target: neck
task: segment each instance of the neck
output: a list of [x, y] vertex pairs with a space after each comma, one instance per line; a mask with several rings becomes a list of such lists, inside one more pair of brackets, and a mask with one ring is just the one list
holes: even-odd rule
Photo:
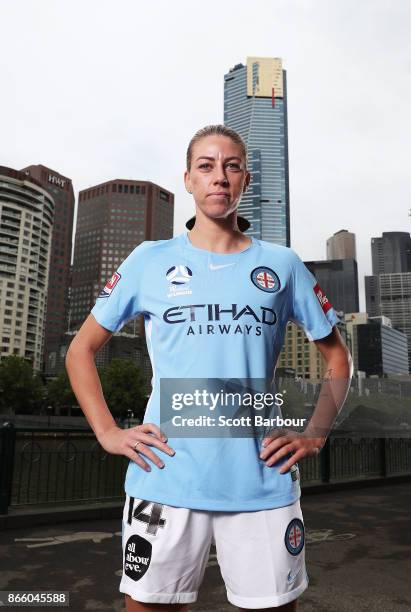
[[188, 232], [188, 236], [192, 244], [197, 247], [216, 252], [225, 253], [236, 252], [243, 249], [251, 244], [251, 239], [243, 234], [238, 228], [237, 219], [237, 211], [235, 211], [225, 218], [220, 218], [214, 219], [206, 216], [197, 208], [196, 215], [196, 220], [193, 229]]

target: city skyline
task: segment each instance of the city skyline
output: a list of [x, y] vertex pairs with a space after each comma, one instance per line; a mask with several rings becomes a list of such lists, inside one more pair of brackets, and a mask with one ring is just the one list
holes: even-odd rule
[[[408, 36], [411, 8], [404, 1], [388, 8], [385, 2], [376, 1], [335, 5], [320, 1], [313, 3], [255, 3], [251, 14], [247, 1], [220, 8], [217, 22], [213, 10], [202, 13], [201, 19], [193, 19], [187, 1], [172, 7], [160, 1], [163, 18], [158, 22], [153, 11], [160, 7], [145, 7], [143, 14], [130, 2], [125, 2], [121, 14], [107, 2], [100, 3], [98, 13], [90, 6], [74, 2], [67, 7], [46, 1], [40, 13], [36, 2], [26, 1], [23, 14], [15, 4], [3, 7], [7, 27], [0, 43], [5, 95], [2, 100], [3, 116], [7, 116], [0, 145], [1, 164], [18, 169], [38, 162], [72, 178], [77, 200], [79, 191], [96, 184], [119, 178], [156, 182], [174, 193], [176, 204], [174, 234], [181, 232], [187, 219], [194, 213], [194, 203], [184, 190], [183, 177], [186, 147], [192, 134], [206, 123], [223, 123], [223, 76], [229, 68], [251, 56], [282, 57], [287, 70], [291, 221], [291, 245], [305, 261], [326, 258], [326, 239], [343, 227], [357, 235], [361, 310], [365, 309], [364, 276], [371, 273], [371, 238], [385, 231], [409, 231], [408, 114], [411, 92], [406, 74], [411, 56], [411, 44]], [[28, 55], [32, 65], [41, 66], [55, 87], [44, 87], [37, 71], [26, 68]], [[150, 39], [154, 23], [159, 40], [171, 40], [172, 45], [154, 47]], [[66, 45], [67, 33], [76, 31], [76, 46]], [[234, 18], [236, 25], [231, 31], [227, 26]], [[357, 19], [349, 20], [353, 9]], [[19, 43], [24, 36], [24, 51]]]

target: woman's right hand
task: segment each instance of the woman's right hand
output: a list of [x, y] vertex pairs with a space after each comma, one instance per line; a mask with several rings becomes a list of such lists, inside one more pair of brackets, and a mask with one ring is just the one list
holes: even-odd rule
[[[172, 457], [176, 452], [166, 444], [167, 438], [163, 433], [158, 426], [153, 423], [144, 423], [144, 424], [125, 429], [121, 429], [116, 425], [107, 430], [98, 436], [98, 440], [101, 445], [108, 453], [124, 455], [133, 461], [143, 469], [147, 471], [151, 471], [149, 464], [143, 459], [142, 454], [153, 461], [160, 468], [164, 468], [164, 463], [148, 446], [154, 446], [160, 450], [165, 452]], [[139, 442], [137, 449], [134, 448], [137, 442]]]

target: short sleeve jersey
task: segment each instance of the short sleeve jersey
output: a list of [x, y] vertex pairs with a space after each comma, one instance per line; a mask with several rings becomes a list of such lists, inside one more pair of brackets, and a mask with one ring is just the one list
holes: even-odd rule
[[[147, 345], [153, 369], [152, 388], [143, 422], [153, 422], [160, 426], [160, 378], [249, 378], [272, 379], [284, 339], [287, 323], [290, 319], [302, 328], [310, 341], [327, 337], [338, 320], [336, 313], [314, 277], [293, 249], [253, 238], [248, 248], [236, 253], [216, 253], [193, 246], [186, 231], [169, 240], [146, 241], [137, 246], [123, 262], [101, 292], [91, 312], [99, 324], [113, 332], [119, 331], [125, 323], [143, 313]], [[282, 474], [278, 472], [287, 457], [270, 467], [259, 457], [262, 439], [251, 437], [200, 438], [186, 437], [169, 437], [168, 443], [177, 452], [171, 457], [153, 447], [166, 465], [161, 471], [154, 465], [149, 473], [130, 460], [126, 475], [125, 490], [130, 496], [184, 508], [227, 511], [249, 511], [285, 506], [297, 500], [301, 495], [299, 479], [293, 479], [291, 471]]]

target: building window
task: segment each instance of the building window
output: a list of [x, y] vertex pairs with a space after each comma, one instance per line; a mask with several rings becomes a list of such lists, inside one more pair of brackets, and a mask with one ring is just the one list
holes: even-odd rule
[[114, 184], [112, 186], [112, 192], [117, 192], [117, 186], [118, 185]]
[[118, 186], [118, 192], [121, 193], [123, 192], [123, 186], [124, 185], [120, 184]]
[[124, 193], [128, 193], [128, 185], [124, 185]]

